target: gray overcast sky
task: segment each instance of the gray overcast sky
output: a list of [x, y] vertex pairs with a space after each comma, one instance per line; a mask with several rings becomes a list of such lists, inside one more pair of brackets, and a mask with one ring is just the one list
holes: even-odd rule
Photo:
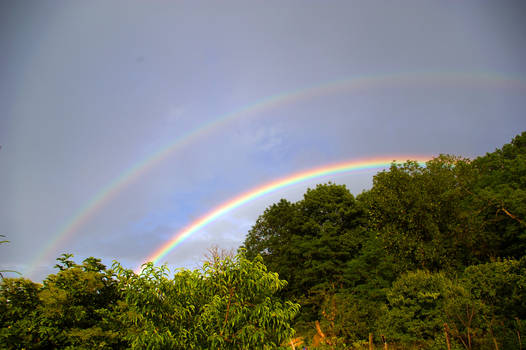
[[[0, 7], [0, 230], [12, 243], [0, 247], [0, 268], [14, 268], [38, 280], [48, 273], [59, 253], [73, 252], [79, 260], [88, 256], [100, 257], [109, 265], [114, 258], [132, 268], [186, 225], [223, 202], [251, 188], [301, 170], [340, 161], [395, 154], [454, 154], [471, 158], [495, 150], [526, 129], [526, 6], [523, 1], [197, 1], [3, 1]], [[237, 247], [259, 214], [279, 198], [298, 200], [307, 187], [327, 180], [345, 184], [356, 194], [369, 187], [374, 171], [324, 178], [287, 188], [230, 212], [195, 234], [165, 257], [170, 266], [196, 267], [208, 246]], [[241, 115], [200, 134], [116, 190], [61, 240], [43, 254], [50, 242], [107, 188], [124, 176], [128, 170], [184, 136], [232, 112], [260, 103], [272, 96], [282, 96], [281, 102]], [[345, 82], [335, 89], [334, 81]]]

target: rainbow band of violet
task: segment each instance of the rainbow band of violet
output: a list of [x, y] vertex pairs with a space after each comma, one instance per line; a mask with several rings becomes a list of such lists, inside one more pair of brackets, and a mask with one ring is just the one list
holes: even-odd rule
[[[191, 223], [180, 231], [175, 234], [172, 239], [160, 247], [144, 261], [147, 262], [152, 262], [156, 264], [164, 257], [178, 246], [186, 239], [195, 233], [223, 215], [247, 203], [277, 190], [312, 179], [329, 175], [333, 175], [361, 170], [384, 168], [389, 167], [392, 163], [401, 164], [392, 158], [381, 157], [362, 160], [357, 160], [324, 166], [292, 174], [288, 176], [257, 187], [234, 198], [222, 204], [205, 215]], [[419, 155], [396, 156], [396, 158], [417, 161], [421, 166], [432, 157]], [[136, 272], [140, 272], [141, 267], [137, 267]]]

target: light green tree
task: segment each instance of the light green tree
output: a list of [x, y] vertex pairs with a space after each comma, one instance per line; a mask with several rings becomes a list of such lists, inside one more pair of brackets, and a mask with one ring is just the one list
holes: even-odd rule
[[126, 339], [133, 349], [276, 349], [292, 337], [294, 333], [291, 323], [300, 306], [289, 301], [281, 302], [275, 295], [287, 284], [276, 273], [268, 272], [260, 257], [250, 261], [241, 253], [234, 257], [228, 257], [205, 263], [201, 270], [178, 270], [171, 279], [165, 266], [156, 267], [149, 263], [144, 266], [141, 274], [137, 275], [116, 263], [114, 266], [125, 300], [119, 303], [118, 320], [128, 331]]
[[70, 254], [65, 254], [57, 260], [58, 273], [49, 275], [41, 285], [21, 278], [5, 278], [0, 285], [0, 343], [9, 349], [22, 349], [26, 348], [37, 349], [57, 348], [68, 349], [120, 349], [126, 347], [122, 339], [121, 331], [113, 320], [113, 306], [121, 296], [111, 272], [95, 258], [88, 258], [80, 265], [73, 262]]

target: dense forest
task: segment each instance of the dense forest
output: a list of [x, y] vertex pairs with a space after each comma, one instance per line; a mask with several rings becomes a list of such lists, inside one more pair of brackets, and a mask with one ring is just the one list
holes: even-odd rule
[[58, 258], [57, 271], [39, 284], [23, 278], [2, 278], [0, 289], [0, 344], [2, 348], [15, 349], [67, 348], [72, 349], [273, 349], [277, 348], [342, 349], [372, 349], [372, 343], [383, 349], [526, 349], [526, 172], [526, 135], [526, 131], [501, 148], [472, 160], [450, 155], [440, 155], [422, 166], [411, 160], [374, 175], [372, 188], [354, 197], [345, 186], [329, 183], [307, 190], [302, 200], [293, 203], [284, 199], [266, 209], [250, 230], [236, 256], [212, 255], [198, 271], [178, 270], [171, 274], [166, 268], [147, 264], [139, 276], [116, 262], [109, 269], [94, 257], [77, 264], [69, 254]]

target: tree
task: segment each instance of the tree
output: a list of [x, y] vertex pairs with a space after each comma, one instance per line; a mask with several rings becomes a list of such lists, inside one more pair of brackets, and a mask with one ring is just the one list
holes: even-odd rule
[[[463, 287], [468, 291], [472, 298], [482, 305], [479, 313], [481, 328], [493, 343], [500, 343], [503, 348], [507, 349], [520, 348], [520, 333], [526, 332], [526, 256], [519, 260], [504, 260], [467, 267], [461, 282]], [[519, 331], [519, 337], [517, 337], [516, 331]]]
[[368, 238], [364, 228], [366, 219], [364, 209], [344, 185], [329, 184], [319, 185], [314, 189], [308, 189], [302, 200], [295, 203], [282, 200], [266, 209], [249, 232], [244, 243], [249, 258], [261, 255], [266, 266], [272, 271], [278, 272], [281, 278], [286, 279], [289, 283], [282, 295], [302, 302], [302, 320], [313, 321], [318, 318], [321, 305], [327, 292], [336, 288], [344, 288], [346, 284], [344, 277], [347, 262], [360, 253], [362, 243]]
[[269, 269], [277, 272], [289, 282], [287, 290], [291, 295], [298, 296], [317, 285], [328, 287], [334, 283], [342, 283], [343, 270], [346, 262], [359, 252], [365, 233], [363, 225], [365, 219], [364, 212], [353, 196], [344, 185], [329, 184], [319, 185], [314, 189], [308, 189], [301, 201], [294, 203], [283, 200], [266, 209], [249, 232], [243, 246], [247, 251], [247, 257], [252, 258], [260, 254]]
[[370, 332], [376, 331], [378, 321], [385, 316], [383, 307], [387, 302], [387, 293], [393, 282], [397, 278], [396, 267], [397, 262], [392, 255], [387, 254], [375, 232], [370, 230], [368, 239], [363, 244], [360, 254], [348, 262], [344, 274], [344, 278], [348, 287], [339, 293], [349, 301], [343, 304], [337, 311], [342, 313], [345, 320], [345, 327], [348, 339], [355, 341], [367, 339]]
[[461, 179], [469, 176], [469, 161], [455, 157], [442, 155], [426, 163], [425, 167], [411, 160], [401, 165], [392, 164], [390, 170], [381, 172], [374, 176], [373, 186], [365, 198], [368, 203], [371, 229], [377, 232], [387, 252], [396, 258], [399, 272], [421, 268], [433, 270], [447, 269], [459, 270], [472, 262], [476, 244], [480, 243], [478, 231], [470, 222], [471, 208], [466, 208], [464, 204], [467, 193], [461, 185]]
[[121, 340], [121, 331], [112, 320], [113, 308], [121, 298], [117, 282], [113, 277], [113, 272], [107, 269], [98, 259], [92, 257], [85, 259], [80, 266], [71, 260], [72, 254], [64, 254], [58, 259], [59, 263], [55, 266], [59, 269], [58, 273], [50, 275], [43, 281], [43, 286], [38, 294], [41, 304], [39, 317], [41, 341], [46, 342], [55, 347], [95, 348], [121, 348], [126, 346]]
[[501, 148], [478, 158], [473, 161], [474, 177], [470, 185], [472, 195], [470, 199], [473, 206], [477, 208], [477, 218], [480, 226], [487, 237], [489, 254], [493, 257], [509, 257], [517, 259], [521, 258], [526, 250], [526, 131], [514, 138], [511, 143], [505, 145]]
[[46, 347], [41, 345], [38, 331], [34, 329], [37, 325], [34, 321], [38, 314], [37, 310], [41, 305], [38, 295], [41, 285], [35, 283], [27, 279], [19, 278], [5, 278], [1, 280], [0, 289], [0, 343], [7, 348], [13, 349], [34, 348]]
[[43, 285], [37, 284], [25, 279], [3, 279], [0, 290], [0, 305], [3, 315], [0, 336], [10, 348], [36, 348], [117, 349], [126, 347], [119, 329], [112, 319], [113, 307], [121, 297], [111, 271], [106, 269], [99, 259], [87, 258], [80, 266], [70, 259], [73, 255], [65, 254], [58, 259], [56, 267], [60, 270], [55, 274], [50, 275], [43, 281]]
[[447, 293], [448, 286], [452, 283], [442, 272], [434, 273], [422, 270], [404, 273], [393, 284], [387, 295], [388, 300], [386, 316], [382, 326], [384, 332], [389, 338], [402, 343], [411, 344], [430, 345], [437, 336], [442, 333], [445, 316], [443, 312], [443, 306]]
[[299, 205], [302, 221], [301, 231], [304, 238], [300, 244], [303, 251], [305, 274], [305, 290], [310, 287], [327, 288], [334, 284], [344, 286], [343, 276], [346, 263], [352, 258], [358, 255], [367, 235], [364, 228], [365, 224], [365, 213], [363, 209], [344, 185], [329, 184], [325, 185], [319, 185], [314, 189], [308, 189]]
[[[298, 245], [301, 243], [301, 232], [299, 228], [302, 224], [302, 220], [298, 209], [298, 205], [283, 199], [277, 203], [272, 205], [264, 211], [264, 214], [259, 217], [247, 236], [243, 245], [247, 258], [253, 259], [261, 255], [265, 264], [270, 271], [274, 271], [279, 273], [280, 277], [288, 281], [288, 285], [287, 290], [296, 290], [299, 283], [297, 274], [298, 262], [303, 260], [302, 253]], [[295, 293], [285, 293], [291, 295]]]
[[23, 279], [5, 278], [0, 285], [0, 344], [9, 349], [39, 348], [96, 349], [205, 349], [216, 348], [239, 349], [277, 349], [294, 334], [291, 323], [300, 306], [289, 301], [281, 301], [275, 296], [286, 284], [278, 275], [267, 271], [260, 257], [250, 261], [241, 253], [234, 257], [219, 258], [207, 263], [199, 270], [178, 270], [170, 280], [166, 266], [156, 267], [151, 263], [146, 264], [140, 276], [114, 262], [115, 271], [106, 269], [99, 259], [87, 258], [80, 266], [70, 259], [73, 255], [65, 254], [58, 259], [58, 272], [47, 277], [42, 285]]
[[286, 285], [285, 281], [279, 279], [276, 273], [268, 272], [260, 257], [250, 261], [241, 253], [234, 258], [228, 257], [205, 264], [202, 270], [178, 270], [172, 280], [168, 278], [168, 271], [165, 267], [155, 268], [152, 263], [147, 264], [139, 275], [114, 264], [126, 302], [119, 302], [119, 320], [124, 328], [129, 330], [126, 338], [133, 349], [209, 349], [213, 348], [244, 349], [275, 349], [291, 338], [294, 332], [290, 324], [300, 306], [289, 301], [281, 302], [275, 297], [276, 293]]

